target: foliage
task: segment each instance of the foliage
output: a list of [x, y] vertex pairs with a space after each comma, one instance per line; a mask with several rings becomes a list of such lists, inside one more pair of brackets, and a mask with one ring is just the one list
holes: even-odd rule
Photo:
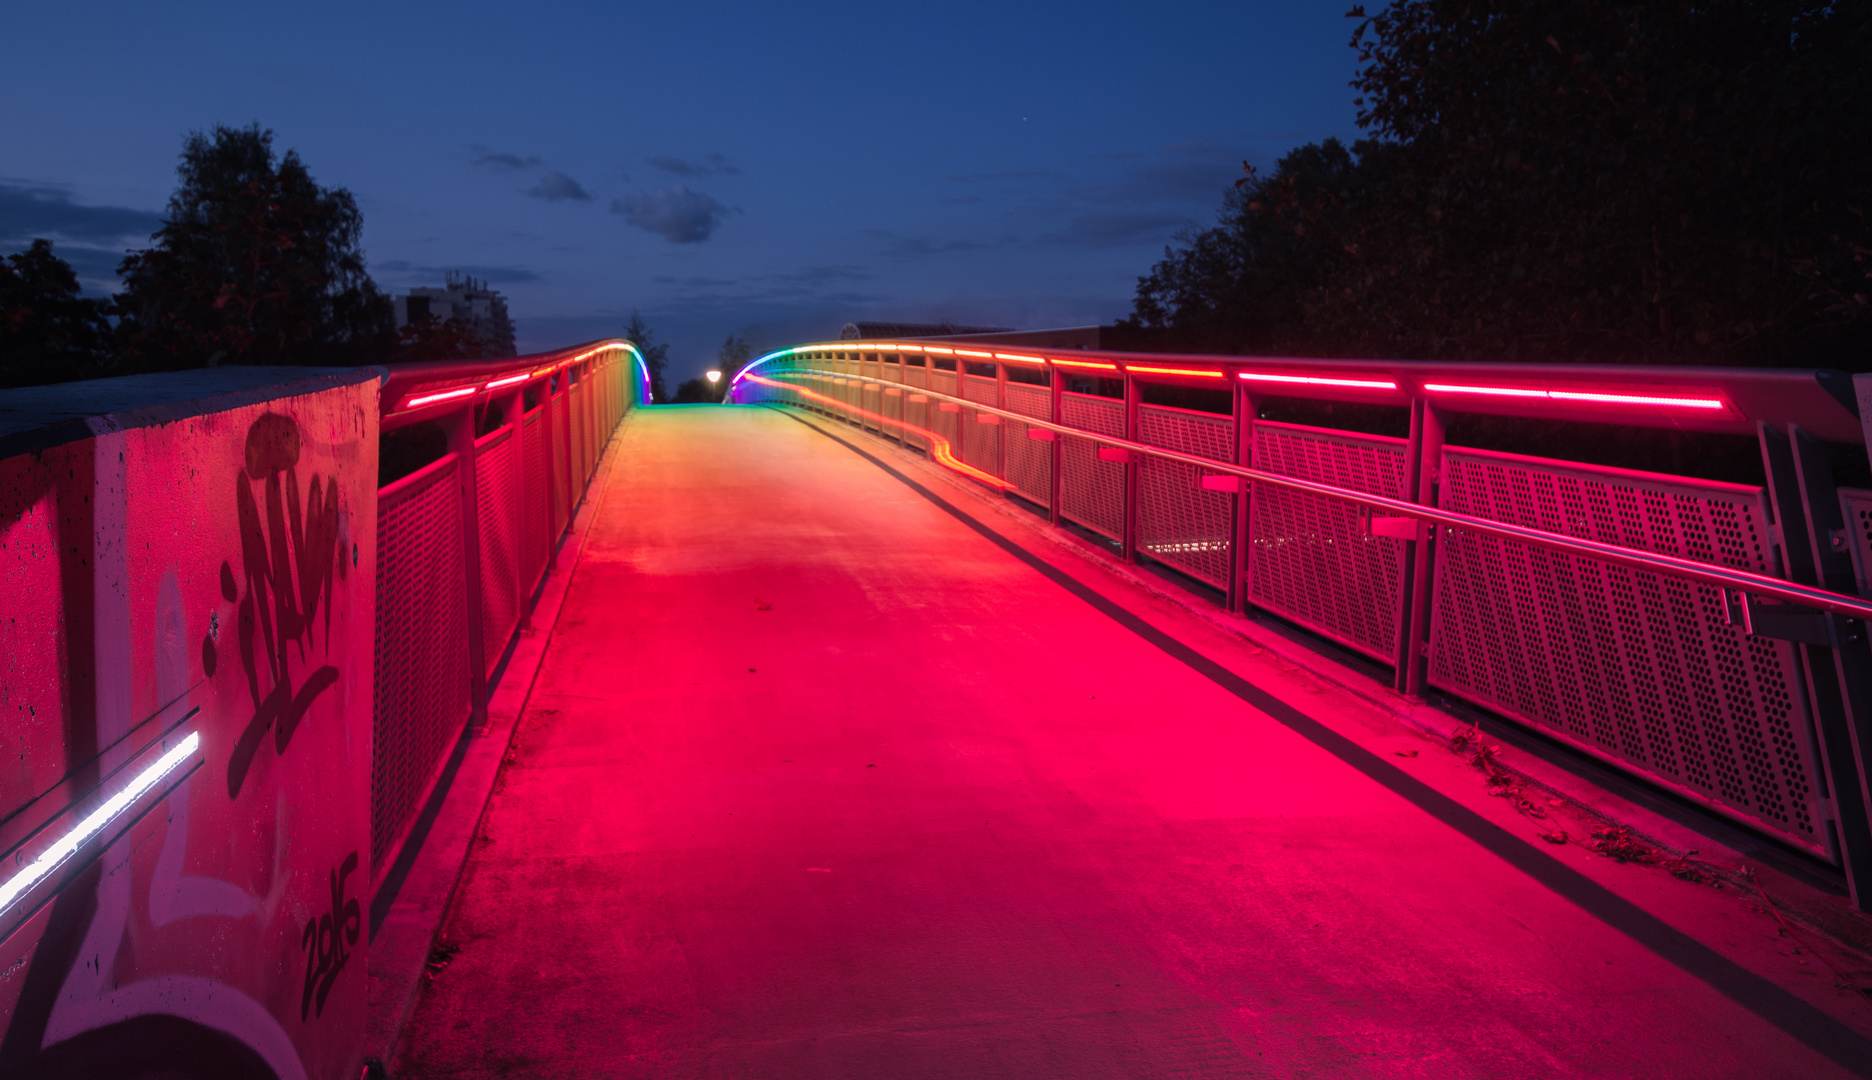
[[1735, 0], [1690, 3], [1679, 0], [1396, 0], [1372, 17], [1355, 8], [1361, 126], [1374, 136], [1348, 149], [1331, 140], [1290, 152], [1269, 176], [1244, 176], [1214, 228], [1186, 235], [1140, 283], [1134, 313], [1122, 326], [1140, 346], [1327, 355], [1772, 364], [1865, 368], [1872, 339], [1872, 232], [1864, 216], [1872, 195], [1872, 156], [1853, 150], [1872, 118], [1872, 2], [1799, 2], [1773, 7]]
[[255, 124], [239, 130], [217, 125], [211, 133], [193, 132], [186, 138], [178, 171], [179, 182], [152, 248], [128, 255], [120, 269], [126, 287], [118, 299], [127, 362], [138, 370], [162, 370], [223, 364], [358, 364], [387, 358], [397, 343], [391, 304], [369, 279], [360, 245], [362, 219], [353, 196], [343, 188], [320, 188], [293, 150], [276, 160], [272, 132]]
[[80, 287], [72, 267], [52, 253], [50, 242], [39, 238], [24, 252], [0, 258], [0, 387], [30, 386], [113, 374], [114, 356], [106, 303], [80, 296]]
[[650, 374], [652, 397], [655, 402], [666, 402], [670, 400], [664, 381], [668, 360], [668, 344], [655, 342], [653, 332], [637, 311], [633, 310], [623, 333], [625, 339], [636, 345]]
[[409, 362], [445, 360], [463, 358], [478, 358], [493, 355], [493, 345], [474, 323], [456, 318], [438, 320], [434, 314], [425, 314], [404, 325], [399, 332], [397, 360]]
[[672, 403], [717, 403], [724, 400], [731, 377], [752, 358], [752, 349], [748, 342], [730, 334], [719, 350], [714, 368], [720, 375], [720, 380], [712, 384], [704, 377], [690, 378], [679, 385]]

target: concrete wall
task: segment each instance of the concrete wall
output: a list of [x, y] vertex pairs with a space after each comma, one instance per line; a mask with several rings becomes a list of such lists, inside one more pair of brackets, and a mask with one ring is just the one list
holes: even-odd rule
[[110, 798], [158, 777], [91, 840], [0, 910], [0, 1076], [356, 1077], [365, 1015], [377, 456], [378, 371], [221, 369], [9, 392], [0, 414], [0, 853], [0, 898], [58, 838], [77, 831]]

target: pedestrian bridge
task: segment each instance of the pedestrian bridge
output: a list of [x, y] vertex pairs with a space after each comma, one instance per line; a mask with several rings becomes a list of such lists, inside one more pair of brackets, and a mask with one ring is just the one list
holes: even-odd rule
[[[20, 392], [0, 419], [5, 478], [4, 772], [0, 1072], [9, 1075], [397, 1076], [1851, 1076], [1872, 1072], [1872, 969], [1851, 949], [1867, 891], [1865, 522], [1852, 453], [1865, 447], [1852, 381], [1830, 373], [1452, 366], [1060, 352], [986, 340], [827, 343], [769, 355], [735, 376], [726, 406], [647, 406], [630, 345], [611, 341], [547, 356], [361, 372], [233, 371]], [[1711, 458], [1753, 439], [1760, 481], [1598, 463], [1664, 429]], [[1543, 454], [1470, 446], [1510, 434]]]

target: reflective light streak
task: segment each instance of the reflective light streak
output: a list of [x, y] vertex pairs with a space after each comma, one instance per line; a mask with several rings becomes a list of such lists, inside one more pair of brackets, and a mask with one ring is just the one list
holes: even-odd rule
[[160, 782], [162, 778], [193, 754], [200, 745], [200, 732], [192, 732], [176, 746], [163, 755], [115, 795], [88, 815], [25, 868], [0, 887], [0, 912], [4, 911], [21, 895], [54, 872], [81, 847], [100, 833], [117, 817]]
[[1396, 384], [1390, 381], [1368, 380], [1242, 372], [1238, 374], [1238, 378], [1245, 381], [1291, 384], [1332, 386], [1365, 389], [1397, 390]]
[[1625, 394], [1590, 391], [1556, 390], [1429, 383], [1424, 385], [1425, 391], [1443, 393], [1458, 393], [1500, 397], [1524, 398], [1625, 405], [1645, 405], [1674, 408], [1712, 409], [1721, 410], [1728, 406], [1722, 398], [1701, 398], [1638, 394]]
[[479, 387], [470, 386], [408, 399], [404, 406], [405, 410], [440, 401], [453, 399], [472, 395], [479, 392]]
[[1130, 372], [1205, 377], [1223, 378], [1225, 373], [1218, 371], [1191, 369], [1165, 368], [1128, 365], [1125, 369]]
[[921, 436], [928, 441], [931, 456], [937, 463], [988, 485], [1005, 490], [1013, 490], [1016, 485], [971, 466], [956, 457], [947, 439], [929, 430], [816, 392], [796, 384], [782, 382], [757, 375], [748, 374], [749, 380], [765, 385], [792, 391], [844, 411]]

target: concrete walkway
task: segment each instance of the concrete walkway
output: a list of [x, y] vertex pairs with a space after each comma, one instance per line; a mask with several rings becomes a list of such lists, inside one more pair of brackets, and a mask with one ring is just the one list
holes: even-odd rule
[[1239, 1077], [1832, 1077], [1872, 1071], [1872, 1011], [1776, 938], [1773, 922], [1733, 893], [1549, 844], [1461, 760], [1379, 710], [996, 514], [921, 463], [847, 428], [760, 408], [668, 407], [634, 417], [443, 936], [458, 951], [424, 992], [392, 1068], [395, 1076], [964, 1078]]

